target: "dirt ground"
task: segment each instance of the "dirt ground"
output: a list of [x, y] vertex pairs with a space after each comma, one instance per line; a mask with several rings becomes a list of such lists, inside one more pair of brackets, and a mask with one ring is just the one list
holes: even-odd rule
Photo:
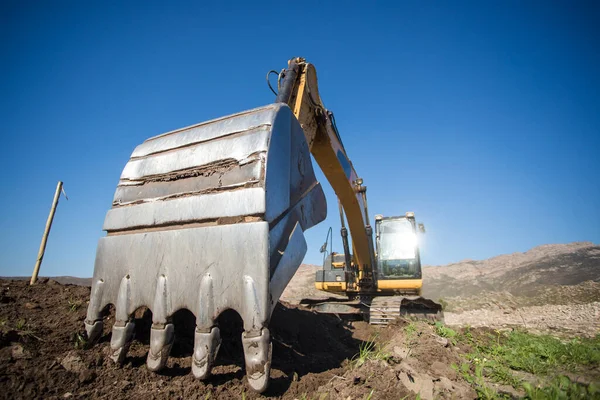
[[[251, 399], [263, 397], [250, 391], [245, 380], [241, 342], [242, 321], [235, 312], [223, 313], [220, 322], [223, 339], [213, 377], [207, 382], [196, 381], [191, 373], [191, 356], [193, 348], [194, 316], [185, 309], [174, 316], [177, 337], [166, 368], [158, 374], [148, 371], [145, 365], [152, 316], [148, 310], [141, 309], [136, 312], [136, 335], [123, 368], [116, 367], [108, 357], [112, 313], [106, 317], [105, 334], [98, 345], [85, 349], [83, 323], [90, 291], [88, 287], [60, 284], [47, 278], [31, 288], [26, 281], [0, 280], [0, 388], [0, 398], [122, 398]], [[271, 398], [298, 399], [311, 398], [382, 399], [415, 398], [417, 392], [421, 398], [475, 398], [475, 393], [449, 366], [459, 358], [456, 349], [434, 334], [433, 328], [425, 324], [412, 340], [401, 335], [401, 326], [395, 325], [384, 328], [375, 328], [362, 321], [348, 321], [329, 315], [318, 314], [287, 303], [280, 303], [273, 315], [270, 326], [273, 339], [273, 358], [270, 387], [264, 396]], [[360, 365], [351, 361], [365, 344], [374, 338], [385, 345], [391, 357], [385, 361], [370, 360]]]

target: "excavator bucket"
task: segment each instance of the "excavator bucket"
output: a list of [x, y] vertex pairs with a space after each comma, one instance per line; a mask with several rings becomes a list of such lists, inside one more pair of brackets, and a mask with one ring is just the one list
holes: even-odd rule
[[106, 216], [103, 228], [108, 234], [98, 242], [90, 301], [84, 326], [92, 343], [101, 336], [103, 328], [103, 312], [110, 303], [115, 307], [115, 322], [112, 328], [111, 357], [116, 363], [123, 363], [134, 332], [133, 312], [143, 305], [151, 310], [153, 319], [147, 365], [150, 370], [158, 371], [166, 364], [175, 334], [171, 318], [177, 310], [186, 309], [194, 313], [196, 324], [192, 371], [196, 378], [205, 379], [209, 376], [220, 345], [220, 333], [216, 318], [225, 310], [233, 309], [242, 317], [244, 330], [242, 337], [247, 376], [250, 386], [258, 392], [264, 391], [268, 384], [271, 361], [271, 345], [268, 325], [273, 310], [280, 296], [299, 266], [307, 249], [303, 232], [326, 218], [326, 203], [322, 188], [315, 178], [309, 150], [302, 128], [286, 104], [278, 103], [166, 133], [149, 139], [136, 148], [121, 174], [112, 205]]

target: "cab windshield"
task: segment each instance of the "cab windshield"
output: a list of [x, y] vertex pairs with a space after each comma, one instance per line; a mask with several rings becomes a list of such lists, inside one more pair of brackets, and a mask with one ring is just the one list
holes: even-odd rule
[[380, 279], [396, 279], [421, 278], [421, 273], [419, 263], [417, 257], [417, 237], [415, 231], [414, 226], [410, 220], [406, 218], [400, 218], [396, 219], [382, 220], [378, 222], [378, 234], [377, 238], [378, 256], [378, 269]]

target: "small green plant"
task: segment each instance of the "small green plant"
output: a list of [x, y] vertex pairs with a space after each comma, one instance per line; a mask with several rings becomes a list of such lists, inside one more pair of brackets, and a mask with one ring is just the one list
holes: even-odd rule
[[88, 342], [84, 335], [83, 335], [78, 332], [73, 333], [72, 341], [75, 349], [83, 349], [87, 348]]
[[352, 358], [352, 364], [355, 368], [359, 367], [369, 360], [377, 360], [388, 361], [392, 356], [384, 350], [382, 345], [376, 342], [376, 336], [370, 340], [362, 343], [359, 347], [359, 353]]
[[458, 336], [457, 332], [452, 329], [445, 326], [440, 322], [436, 322], [435, 325], [435, 330], [437, 335], [448, 339], [454, 344], [456, 344], [457, 334]]
[[417, 330], [416, 324], [414, 322], [410, 322], [404, 329], [408, 337], [412, 337], [415, 334]]
[[18, 331], [23, 331], [26, 325], [26, 320], [24, 319], [19, 319], [16, 324], [15, 327], [15, 329]]
[[416, 336], [419, 336], [420, 334], [417, 329], [417, 324], [416, 326], [415, 322], [411, 322], [404, 328], [405, 330], [406, 335], [405, 342], [406, 340], [406, 345], [410, 347], [415, 344], [415, 340]]
[[71, 296], [68, 301], [69, 309], [70, 312], [76, 312], [82, 305], [82, 301], [78, 300], [74, 300], [72, 296]]
[[453, 338], [457, 336], [457, 332], [452, 329], [445, 326], [440, 322], [436, 322], [435, 325], [435, 329], [437, 334], [442, 337], [449, 338]]
[[[460, 366], [453, 364], [451, 367], [457, 371], [476, 391], [479, 399], [496, 399], [500, 398], [497, 392], [491, 387], [487, 385], [484, 376], [484, 371], [486, 360], [476, 360], [471, 364], [462, 362]], [[472, 365], [474, 366], [474, 371], [472, 371]]]
[[374, 392], [374, 389], [372, 389], [369, 394], [365, 397], [365, 400], [371, 400], [372, 396]]

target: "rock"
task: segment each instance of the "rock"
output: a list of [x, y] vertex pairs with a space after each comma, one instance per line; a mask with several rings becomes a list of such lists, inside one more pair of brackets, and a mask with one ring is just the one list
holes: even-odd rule
[[419, 395], [421, 399], [426, 400], [433, 400], [433, 393], [434, 385], [432, 377], [426, 374], [422, 374], [416, 373], [413, 374], [402, 371], [398, 376], [403, 385], [414, 393]]
[[79, 382], [82, 383], [89, 383], [95, 380], [97, 376], [95, 372], [91, 370], [87, 369], [80, 372], [79, 377]]
[[16, 344], [11, 347], [11, 355], [12, 359], [29, 359], [32, 357], [31, 356], [30, 352], [24, 349], [22, 345]]
[[517, 399], [523, 398], [525, 394], [525, 392], [516, 390], [516, 389], [509, 385], [497, 385], [496, 389], [499, 394], [507, 396], [508, 398]]
[[25, 308], [32, 310], [35, 309], [39, 309], [41, 308], [39, 304], [31, 302], [28, 302], [24, 304]]
[[449, 392], [453, 392], [454, 387], [452, 383], [447, 377], [443, 376], [441, 376], [437, 382], [435, 384], [435, 388], [437, 392], [445, 392], [443, 391]]
[[65, 398], [69, 398], [73, 396], [74, 395], [70, 392], [67, 392], [61, 397]]
[[437, 335], [433, 335], [437, 343], [441, 344], [443, 347], [447, 347], [449, 346], [449, 342], [447, 338], [444, 338]]
[[60, 360], [60, 364], [68, 371], [76, 373], [79, 373], [87, 368], [85, 364], [79, 355], [74, 351], [70, 351]]
[[442, 378], [440, 377], [445, 377], [450, 376], [452, 379], [453, 375], [455, 375], [453, 370], [445, 363], [438, 361], [436, 361], [431, 364], [430, 369], [433, 375]]
[[464, 399], [471, 398], [477, 398], [477, 396], [473, 389], [467, 384], [465, 383], [454, 382], [446, 377], [441, 377], [436, 381], [434, 383], [434, 390], [435, 398], [446, 398], [448, 397], [443, 395], [446, 393], [451, 394], [451, 398]]

